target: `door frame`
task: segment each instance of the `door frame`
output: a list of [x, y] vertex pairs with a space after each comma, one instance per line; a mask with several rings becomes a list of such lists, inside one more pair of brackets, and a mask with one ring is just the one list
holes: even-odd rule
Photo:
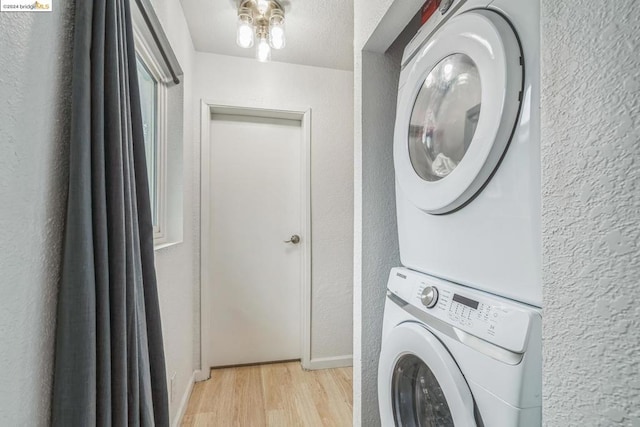
[[302, 237], [300, 246], [302, 251], [301, 264], [301, 314], [302, 318], [301, 333], [301, 362], [303, 368], [309, 369], [311, 354], [311, 184], [311, 108], [267, 107], [201, 99], [200, 139], [200, 285], [200, 370], [196, 380], [202, 380], [210, 378], [211, 359], [211, 341], [210, 337], [211, 311], [206, 309], [206, 303], [212, 296], [212, 286], [206, 286], [212, 283], [212, 274], [209, 267], [210, 263], [202, 261], [207, 260], [212, 252], [209, 242], [210, 230], [210, 179], [211, 175], [210, 154], [210, 127], [213, 113], [238, 115], [254, 117], [297, 120], [301, 122], [302, 137], [300, 155], [301, 169], [301, 232]]

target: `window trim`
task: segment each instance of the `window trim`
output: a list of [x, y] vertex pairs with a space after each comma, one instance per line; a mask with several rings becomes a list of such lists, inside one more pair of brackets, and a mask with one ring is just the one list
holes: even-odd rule
[[135, 50], [138, 57], [156, 81], [156, 110], [157, 114], [156, 123], [156, 137], [157, 141], [156, 152], [156, 199], [157, 223], [153, 228], [154, 246], [166, 244], [168, 239], [167, 226], [167, 185], [166, 181], [167, 171], [167, 132], [168, 110], [168, 86], [173, 80], [165, 68], [161, 65], [161, 61], [156, 54], [156, 50], [151, 47], [154, 41], [149, 32], [144, 30], [143, 24], [134, 18], [133, 26]]

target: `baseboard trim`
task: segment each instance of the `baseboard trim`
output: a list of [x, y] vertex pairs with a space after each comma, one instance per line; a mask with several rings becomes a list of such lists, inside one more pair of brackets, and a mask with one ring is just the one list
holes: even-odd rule
[[199, 382], [204, 381], [210, 379], [210, 369], [206, 369], [208, 370], [197, 370], [194, 372], [194, 376], [195, 382]]
[[198, 375], [200, 371], [194, 371], [190, 379], [187, 387], [184, 393], [182, 398], [176, 415], [172, 424], [173, 427], [178, 427], [182, 424], [182, 420], [185, 414], [189, 401], [189, 399], [192, 393], [194, 384]]
[[309, 363], [304, 369], [313, 370], [328, 369], [333, 368], [350, 367], [353, 363], [353, 359], [352, 355], [344, 355], [340, 356], [321, 358], [312, 358]]

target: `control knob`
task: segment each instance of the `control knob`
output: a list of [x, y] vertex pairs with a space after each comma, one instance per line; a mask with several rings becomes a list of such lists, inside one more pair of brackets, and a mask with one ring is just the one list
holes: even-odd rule
[[421, 301], [423, 305], [427, 308], [431, 308], [435, 306], [438, 300], [438, 296], [439, 296], [437, 288], [433, 286], [426, 286], [422, 292], [421, 297]]

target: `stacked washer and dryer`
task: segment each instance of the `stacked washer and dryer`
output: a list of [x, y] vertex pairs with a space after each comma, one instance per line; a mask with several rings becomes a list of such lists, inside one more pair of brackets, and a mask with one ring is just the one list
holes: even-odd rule
[[432, 15], [405, 49], [400, 78], [394, 141], [394, 157], [398, 227], [402, 267], [393, 269], [389, 276], [378, 377], [380, 414], [383, 426], [488, 426], [541, 426], [541, 211], [539, 111], [539, 3], [535, 0], [440, 0], [438, 12]]

